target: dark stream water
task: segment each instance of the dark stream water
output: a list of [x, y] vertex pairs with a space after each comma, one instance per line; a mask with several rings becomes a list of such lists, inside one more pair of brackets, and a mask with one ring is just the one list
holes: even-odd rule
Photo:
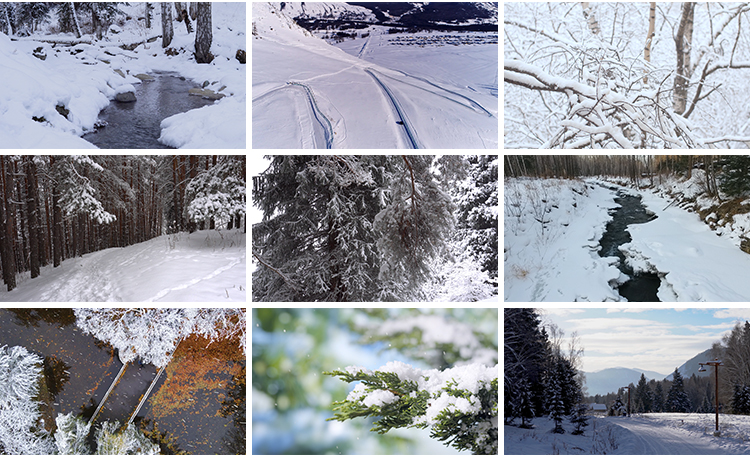
[[624, 254], [619, 250], [619, 245], [633, 241], [627, 230], [627, 225], [645, 223], [656, 219], [656, 215], [646, 210], [641, 201], [640, 197], [619, 193], [615, 201], [622, 206], [612, 212], [612, 220], [607, 225], [606, 230], [600, 241], [601, 248], [599, 252], [599, 256], [606, 257], [616, 256], [620, 260], [618, 266], [619, 270], [631, 278], [618, 288], [619, 294], [631, 302], [658, 302], [657, 292], [660, 285], [660, 277], [654, 273], [635, 273], [631, 267], [627, 265]]
[[154, 81], [146, 81], [135, 85], [137, 101], [126, 103], [113, 101], [99, 113], [99, 120], [106, 122], [106, 126], [82, 137], [102, 149], [162, 149], [171, 148], [157, 141], [161, 134], [161, 121], [165, 118], [213, 103], [211, 100], [187, 94], [189, 90], [198, 85], [175, 74], [163, 73], [153, 73]]
[[[22, 346], [44, 358], [44, 370], [50, 397], [47, 405], [42, 408], [44, 420], [48, 430], [58, 413], [72, 413], [90, 418], [122, 366], [116, 353], [111, 347], [80, 331], [75, 324], [75, 315], [71, 309], [0, 309], [0, 345]], [[220, 361], [217, 369], [209, 373], [219, 381], [220, 388], [195, 388], [182, 398], [187, 404], [168, 413], [155, 413], [164, 406], [159, 403], [159, 391], [166, 382], [181, 385], [185, 380], [184, 376], [169, 377], [169, 368], [163, 373], [135, 420], [145, 420], [149, 430], [154, 426], [167, 436], [174, 448], [193, 454], [235, 454], [240, 441], [244, 448], [244, 403], [241, 412], [242, 425], [237, 414], [225, 416], [219, 413], [222, 407], [220, 398], [232, 396], [232, 376], [224, 372]], [[105, 420], [127, 422], [156, 374], [155, 366], [135, 361], [128, 366], [98, 415], [94, 427]], [[187, 355], [182, 362], [190, 363], [192, 359]]]

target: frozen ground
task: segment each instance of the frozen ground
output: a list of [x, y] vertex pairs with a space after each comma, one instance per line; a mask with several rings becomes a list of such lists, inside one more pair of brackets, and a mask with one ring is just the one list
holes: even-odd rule
[[720, 414], [721, 437], [714, 436], [715, 424], [713, 414], [650, 413], [632, 417], [593, 417], [584, 434], [576, 436], [569, 433], [576, 429], [566, 420], [563, 425], [567, 434], [553, 434], [554, 423], [545, 417], [533, 419], [534, 430], [523, 429], [513, 426], [504, 425], [504, 454], [518, 455], [585, 454], [648, 455], [750, 454], [750, 446], [746, 443], [750, 437], [750, 417]]
[[[178, 148], [246, 148], [246, 67], [235, 59], [237, 49], [246, 50], [245, 24], [246, 20], [245, 3], [212, 3], [213, 44], [211, 50], [215, 57], [211, 64], [197, 64], [193, 58], [195, 33], [189, 35], [182, 23], [174, 22], [174, 39], [169, 47], [181, 52], [175, 56], [167, 56], [159, 39], [151, 43], [145, 41], [160, 34], [160, 8], [154, 9], [153, 29], [147, 29], [136, 19], [127, 20], [122, 27], [118, 26], [102, 41], [92, 41], [92, 36], [83, 36], [83, 43], [71, 47], [39, 41], [53, 38], [42, 31], [41, 35], [12, 41], [6, 34], [0, 34], [0, 148], [97, 148], [79, 137], [94, 128], [98, 113], [116, 96], [116, 91], [141, 82], [135, 75], [157, 71], [175, 72], [195, 82], [197, 86], [209, 80], [207, 88], [228, 95], [214, 104], [166, 119], [162, 126], [162, 143]], [[143, 3], [120, 6], [124, 11], [134, 18], [142, 16]], [[119, 45], [144, 42], [132, 51], [122, 50]], [[69, 112], [67, 118], [58, 113], [55, 106], [64, 106]], [[31, 54], [38, 48], [47, 57], [42, 61]], [[63, 40], [76, 40], [72, 34], [54, 36]], [[31, 117], [44, 118], [44, 122], [37, 122]]]
[[[642, 196], [645, 207], [659, 216], [649, 223], [628, 225], [633, 241], [619, 247], [628, 257], [628, 263], [636, 270], [658, 272], [662, 281], [658, 294], [660, 301], [750, 301], [750, 288], [747, 284], [747, 271], [750, 267], [750, 256], [737, 248], [739, 237], [748, 224], [747, 214], [736, 218], [736, 223], [714, 231], [694, 213], [669, 205], [673, 200], [665, 195], [666, 190], [631, 189], [592, 179], [581, 181], [554, 179], [505, 179], [504, 261], [505, 301], [623, 301], [615, 288], [625, 277], [615, 266], [617, 258], [600, 258], [597, 252], [600, 238], [610, 217], [606, 209], [620, 207], [612, 200], [617, 193], [609, 187], [623, 190], [628, 193]], [[686, 182], [682, 187], [686, 192], [694, 186]]]
[[17, 288], [10, 292], [3, 287], [0, 291], [0, 302], [36, 302], [49, 301], [72, 302], [147, 302], [151, 301], [170, 302], [205, 302], [246, 301], [246, 234], [236, 230], [225, 231], [208, 230], [160, 236], [145, 242], [122, 248], [111, 248], [64, 260], [58, 268], [47, 266], [42, 268], [40, 276], [32, 280], [28, 272], [20, 276]]
[[[383, 35], [385, 28], [370, 27], [370, 37], [351, 40], [338, 45], [347, 51], [331, 45], [300, 28], [272, 3], [253, 3], [253, 77], [253, 148], [498, 148], [497, 44], [428, 45], [407, 42], [405, 34]], [[403, 36], [398, 44], [387, 41], [397, 36]]]

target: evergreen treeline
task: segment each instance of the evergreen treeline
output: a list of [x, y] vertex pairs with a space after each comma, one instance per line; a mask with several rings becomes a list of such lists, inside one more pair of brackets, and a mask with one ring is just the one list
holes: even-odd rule
[[531, 422], [534, 417], [549, 416], [555, 423], [554, 433], [565, 433], [562, 423], [564, 416], [569, 416], [578, 429], [573, 433], [580, 433], [586, 424], [585, 406], [581, 407], [583, 397], [581, 387], [582, 378], [577, 366], [583, 351], [572, 345], [568, 354], [563, 353], [561, 345], [562, 333], [554, 326], [550, 326], [550, 332], [543, 326], [537, 313], [532, 309], [505, 308], [504, 313], [504, 419], [506, 424], [513, 424], [517, 419], [521, 419], [520, 427], [531, 428]]
[[731, 197], [745, 197], [750, 195], [750, 156], [742, 155], [522, 155], [505, 155], [504, 160], [504, 176], [509, 177], [555, 177], [570, 178], [605, 175], [629, 178], [635, 182], [642, 178], [652, 178], [659, 175], [672, 174], [689, 176], [693, 169], [705, 171], [706, 179], [704, 183], [706, 193], [717, 198], [722, 193]]
[[165, 232], [194, 231], [200, 228], [244, 227], [245, 203], [245, 156], [211, 155], [179, 155], [165, 156], [143, 155], [114, 156], [104, 155], [0, 155], [0, 269], [8, 291], [16, 287], [16, 274], [29, 271], [32, 279], [40, 275], [40, 268], [49, 264], [59, 266], [64, 259], [111, 247], [122, 247], [151, 239]]

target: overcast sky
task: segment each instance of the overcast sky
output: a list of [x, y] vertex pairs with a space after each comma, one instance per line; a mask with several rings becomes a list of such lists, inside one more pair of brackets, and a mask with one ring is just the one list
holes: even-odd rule
[[637, 368], [654, 371], [666, 375], [699, 353], [711, 347], [712, 343], [721, 340], [722, 336], [733, 328], [737, 320], [750, 320], [750, 309], [541, 309], [542, 320], [551, 322], [563, 329], [567, 338], [572, 332], [577, 331], [584, 350], [583, 371], [592, 372], [611, 367]]

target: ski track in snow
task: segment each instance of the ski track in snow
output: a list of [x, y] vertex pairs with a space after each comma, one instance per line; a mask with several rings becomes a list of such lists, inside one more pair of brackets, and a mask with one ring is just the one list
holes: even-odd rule
[[[409, 85], [438, 96], [477, 112], [484, 113], [491, 118], [495, 116], [480, 104], [474, 100], [459, 93], [448, 89], [432, 82], [430, 80], [410, 74], [400, 70], [395, 70], [406, 76], [426, 83], [440, 90], [464, 99], [470, 103], [468, 105], [454, 99], [430, 90], [424, 88], [411, 83], [407, 82], [391, 77], [390, 78], [404, 84]], [[495, 86], [495, 91], [498, 89]]]
[[416, 149], [420, 148], [417, 136], [412, 127], [411, 124], [390, 89], [375, 75], [374, 71], [368, 68], [364, 70], [367, 74], [369, 74], [382, 89], [390, 101], [397, 114], [398, 118], [403, 124], [404, 129], [409, 142], [412, 148]]
[[186, 289], [201, 282], [211, 279], [231, 269], [240, 264], [243, 260], [238, 258], [232, 260], [228, 265], [220, 267], [207, 275], [202, 277], [193, 279], [187, 283], [163, 290], [159, 292], [154, 296], [145, 300], [146, 302], [161, 301], [165, 296], [174, 291]]

